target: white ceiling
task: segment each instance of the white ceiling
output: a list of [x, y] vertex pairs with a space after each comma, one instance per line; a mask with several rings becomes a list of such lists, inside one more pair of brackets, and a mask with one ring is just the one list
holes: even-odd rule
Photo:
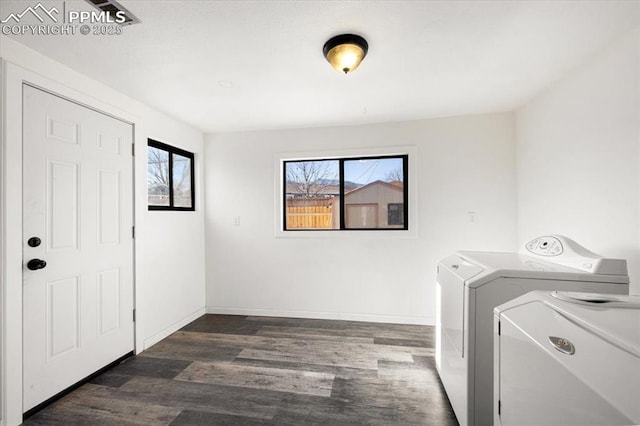
[[[13, 36], [16, 40], [87, 75], [206, 132], [305, 127], [395, 121], [509, 110], [516, 108], [611, 41], [640, 24], [640, 1], [306, 1], [120, 0], [142, 23], [127, 27], [120, 36]], [[369, 41], [369, 53], [358, 70], [345, 76], [332, 69], [322, 56], [322, 46], [329, 37], [348, 32], [360, 34]], [[25, 1], [1, 1], [0, 15], [24, 9]], [[66, 1], [67, 9], [85, 7], [84, 2]]]

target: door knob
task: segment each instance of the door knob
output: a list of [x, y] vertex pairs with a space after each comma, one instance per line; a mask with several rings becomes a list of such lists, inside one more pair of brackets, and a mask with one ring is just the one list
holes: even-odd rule
[[30, 270], [37, 270], [45, 268], [47, 264], [46, 261], [38, 259], [31, 259], [27, 264], [27, 268]]

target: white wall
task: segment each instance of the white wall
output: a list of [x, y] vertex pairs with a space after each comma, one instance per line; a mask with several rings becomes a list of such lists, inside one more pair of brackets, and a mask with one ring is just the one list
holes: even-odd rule
[[[207, 312], [349, 319], [433, 324], [435, 315], [435, 277], [437, 260], [458, 249], [514, 250], [516, 246], [515, 143], [513, 114], [505, 113], [376, 125], [207, 135], [205, 139], [206, 184]], [[412, 144], [417, 148], [417, 178], [408, 185], [417, 189], [417, 231], [413, 238], [392, 233], [345, 235], [341, 231], [305, 238], [274, 237], [274, 203], [279, 202], [274, 190], [274, 156], [281, 152], [365, 149]], [[468, 211], [476, 212], [474, 223], [469, 222]], [[235, 216], [240, 216], [240, 226], [234, 226]]]
[[632, 282], [631, 292], [640, 295], [640, 32], [637, 28], [612, 44], [517, 111], [518, 228], [519, 242], [522, 243], [534, 236], [547, 233], [558, 233], [566, 235], [599, 254], [627, 259]]
[[[142, 350], [204, 313], [205, 288], [204, 281], [204, 238], [202, 133], [43, 56], [4, 36], [0, 36], [3, 69], [2, 100], [3, 137], [2, 180], [2, 310], [2, 379], [3, 421], [9, 424], [19, 423], [21, 419], [21, 361], [22, 299], [21, 266], [22, 262], [21, 207], [21, 87], [23, 79], [134, 123], [135, 127], [135, 215], [136, 231], [135, 262], [137, 323], [136, 328], [136, 350]], [[149, 212], [146, 206], [146, 142], [149, 137], [195, 152], [196, 164], [197, 212]]]

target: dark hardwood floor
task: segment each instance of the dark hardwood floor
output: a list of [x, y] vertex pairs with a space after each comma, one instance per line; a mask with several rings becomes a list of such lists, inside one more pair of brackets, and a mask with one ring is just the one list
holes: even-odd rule
[[205, 315], [137, 356], [130, 358], [24, 421], [28, 425], [123, 425], [128, 424], [151, 425], [303, 425], [312, 424], [335, 425], [457, 425], [456, 420], [434, 367], [434, 327], [421, 326], [302, 319], [211, 315]]

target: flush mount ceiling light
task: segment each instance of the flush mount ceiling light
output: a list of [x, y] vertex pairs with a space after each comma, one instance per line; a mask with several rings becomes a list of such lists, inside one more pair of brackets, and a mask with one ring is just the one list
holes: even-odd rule
[[352, 34], [341, 34], [330, 39], [324, 44], [323, 51], [325, 57], [332, 67], [338, 71], [347, 74], [355, 70], [359, 65], [366, 55], [368, 50], [368, 43], [363, 37]]

